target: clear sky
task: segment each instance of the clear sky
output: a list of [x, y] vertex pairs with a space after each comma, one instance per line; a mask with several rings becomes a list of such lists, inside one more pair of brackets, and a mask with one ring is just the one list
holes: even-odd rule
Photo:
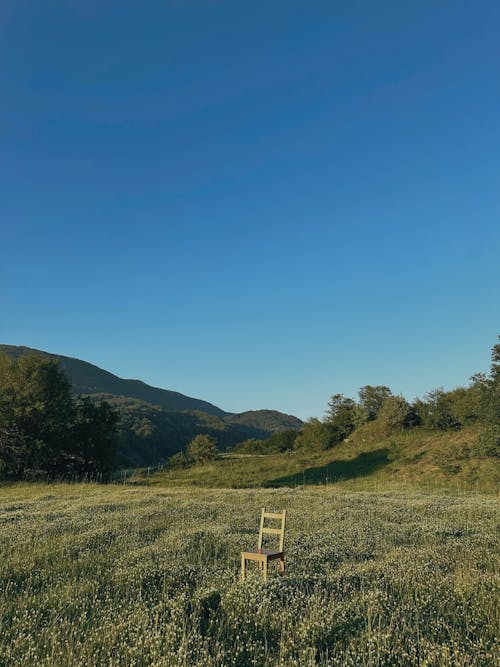
[[472, 372], [488, 370], [490, 351], [500, 332], [500, 3], [495, 0], [234, 1], [102, 0], [2, 0], [0, 7], [0, 342], [24, 345], [88, 360], [115, 373], [208, 400], [231, 412], [270, 407], [303, 417], [322, 415], [330, 395], [340, 392], [353, 397], [364, 384], [385, 384], [411, 399], [433, 388], [466, 385]]

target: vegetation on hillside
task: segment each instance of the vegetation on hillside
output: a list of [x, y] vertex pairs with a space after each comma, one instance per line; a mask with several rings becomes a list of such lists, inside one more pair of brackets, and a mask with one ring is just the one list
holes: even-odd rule
[[250, 434], [250, 429], [254, 429], [256, 438], [259, 432], [268, 435], [291, 429], [298, 430], [303, 426], [303, 422], [295, 416], [286, 414], [273, 410], [257, 410], [253, 411], [248, 411], [237, 414], [226, 415], [223, 420], [228, 423], [246, 427]]
[[81, 360], [18, 346], [0, 345], [0, 352], [14, 358], [34, 353], [57, 362], [60, 368], [70, 380], [73, 391], [76, 395], [85, 395], [104, 394], [127, 397], [136, 399], [160, 406], [170, 411], [199, 410], [212, 414], [223, 416], [227, 413], [206, 401], [186, 396], [178, 392], [153, 387], [139, 380], [121, 378], [90, 363]]
[[500, 486], [500, 468], [495, 457], [476, 456], [475, 449], [481, 429], [476, 424], [459, 430], [439, 432], [423, 428], [411, 429], [386, 437], [378, 431], [375, 423], [371, 421], [356, 431], [348, 440], [324, 451], [290, 450], [283, 453], [223, 453], [217, 460], [199, 465], [170, 466], [158, 471], [135, 471], [128, 481], [143, 484], [149, 484], [172, 488], [180, 486], [222, 488], [300, 487], [310, 485], [334, 485], [339, 488], [372, 490], [404, 487], [429, 489], [450, 488], [472, 490], [495, 494]]
[[155, 388], [137, 380], [125, 380], [84, 361], [18, 346], [0, 345], [0, 352], [15, 360], [27, 355], [35, 354], [45, 359], [55, 361], [70, 381], [74, 396], [87, 396], [95, 403], [105, 401], [116, 409], [120, 416], [118, 426], [118, 449], [115, 465], [119, 467], [150, 466], [165, 462], [167, 458], [184, 449], [197, 434], [205, 434], [217, 439], [221, 450], [226, 449], [248, 438], [266, 439], [275, 432], [287, 429], [299, 429], [303, 423], [295, 417], [272, 410], [257, 410], [236, 414], [228, 413], [206, 401], [189, 397], [177, 392]]
[[[491, 371], [488, 375], [479, 374], [473, 377], [469, 386], [447, 391], [436, 389], [410, 404], [403, 396], [394, 396], [388, 386], [368, 386], [361, 387], [357, 401], [338, 393], [331, 396], [324, 419], [313, 418], [304, 424], [295, 418], [272, 411], [257, 411], [221, 417], [201, 411], [177, 412], [134, 398], [96, 393], [75, 399], [70, 393], [68, 382], [51, 357], [18, 355], [17, 359], [3, 358], [3, 369], [50, 368], [53, 376], [60, 379], [57, 390], [47, 382], [30, 395], [31, 379], [26, 375], [24, 389], [14, 382], [12, 372], [7, 370], [0, 377], [1, 406], [0, 475], [26, 477], [65, 471], [76, 474], [110, 470], [112, 466], [124, 468], [159, 465], [180, 469], [199, 463], [196, 457], [186, 455], [186, 447], [197, 435], [213, 439], [222, 452], [234, 446], [234, 454], [268, 455], [294, 453], [296, 462], [316, 456], [333, 461], [349, 441], [359, 442], [367, 437], [373, 449], [381, 448], [381, 443], [407, 439], [409, 433], [415, 434], [409, 441], [417, 442], [430, 434], [451, 433], [474, 427], [474, 440], [458, 453], [450, 452], [450, 467], [460, 469], [460, 465], [451, 463], [458, 458], [496, 460], [500, 453], [500, 343], [493, 347]], [[257, 424], [264, 424], [269, 430], [258, 429]], [[118, 432], [118, 442], [114, 437], [115, 425]]]
[[116, 430], [118, 415], [106, 402], [96, 403], [84, 397], [75, 399], [71, 393], [68, 380], [53, 360], [36, 355], [29, 355], [13, 359], [0, 354], [0, 477], [15, 479], [34, 479], [42, 477], [76, 476], [109, 474], [114, 466], [117, 443]]
[[338, 447], [354, 436], [358, 439], [369, 432], [372, 443], [411, 432], [424, 436], [430, 432], [439, 433], [450, 433], [473, 425], [477, 427], [475, 440], [467, 450], [469, 456], [496, 458], [500, 456], [500, 343], [493, 347], [491, 371], [488, 375], [478, 374], [472, 377], [469, 386], [446, 391], [441, 388], [428, 392], [425, 396], [410, 403], [402, 396], [394, 395], [388, 386], [364, 386], [359, 390], [358, 401], [338, 393], [331, 397], [324, 420], [312, 418], [303, 425], [302, 429], [286, 442], [284, 433], [264, 440], [252, 439], [240, 443], [232, 450], [236, 453], [259, 454], [273, 454], [278, 451], [293, 450], [297, 452], [324, 452]]

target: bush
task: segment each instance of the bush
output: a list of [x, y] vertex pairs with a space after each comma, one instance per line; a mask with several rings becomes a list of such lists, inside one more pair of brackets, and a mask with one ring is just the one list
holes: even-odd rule
[[334, 433], [331, 425], [327, 422], [322, 422], [315, 418], [310, 418], [304, 425], [301, 431], [295, 440], [294, 444], [295, 450], [321, 451], [330, 448], [335, 442]]
[[332, 440], [332, 444], [339, 443], [345, 439], [358, 427], [367, 421], [368, 415], [366, 411], [352, 399], [346, 397], [341, 394], [336, 394], [331, 397], [329, 403], [325, 422], [329, 427]]
[[440, 388], [427, 393], [424, 397], [424, 400], [418, 400], [415, 404], [422, 422], [424, 426], [432, 429], [445, 431], [448, 430], [460, 430], [461, 424], [453, 409], [453, 400], [450, 392], [446, 392]]
[[267, 453], [266, 444], [267, 441], [263, 440], [255, 439], [248, 439], [237, 444], [230, 450], [234, 453], [245, 454], [263, 454]]
[[419, 421], [414, 407], [402, 396], [391, 396], [385, 400], [378, 414], [377, 422], [388, 435], [394, 431], [406, 429], [416, 425]]
[[496, 425], [487, 425], [481, 433], [478, 438], [474, 449], [474, 453], [479, 456], [492, 457], [500, 458], [500, 426]]
[[189, 465], [188, 459], [183, 451], [180, 451], [168, 458], [168, 469], [183, 469], [188, 467]]
[[187, 448], [186, 455], [189, 462], [196, 463], [201, 463], [217, 459], [218, 452], [215, 439], [210, 436], [202, 434], [199, 434], [190, 442]]

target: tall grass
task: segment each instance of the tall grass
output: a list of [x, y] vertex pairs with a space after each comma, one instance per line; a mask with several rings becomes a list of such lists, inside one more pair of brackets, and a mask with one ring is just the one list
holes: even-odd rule
[[[199, 666], [417, 665], [421, 666], [494, 665], [498, 614], [498, 503], [494, 497], [451, 493], [342, 491], [332, 486], [244, 490], [181, 489], [177, 488], [77, 485], [14, 485], [0, 489], [0, 664], [6, 666], [59, 665], [131, 665]], [[254, 569], [246, 582], [239, 581], [239, 551], [255, 546], [260, 507], [289, 510], [286, 550], [287, 576], [271, 578], [266, 585]]]

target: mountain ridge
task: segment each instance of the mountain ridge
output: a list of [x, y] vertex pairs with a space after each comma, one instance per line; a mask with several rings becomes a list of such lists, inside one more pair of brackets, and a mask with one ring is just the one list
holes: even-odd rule
[[[74, 394], [91, 396], [98, 400], [105, 398], [121, 411], [122, 423], [127, 422], [128, 426], [123, 432], [123, 437], [129, 441], [129, 458], [135, 459], [131, 452], [137, 447], [141, 449], [148, 443], [151, 458], [163, 457], [181, 449], [198, 432], [209, 432], [220, 441], [221, 447], [226, 448], [248, 438], [265, 438], [280, 430], [301, 428], [303, 422], [296, 417], [274, 410], [252, 410], [239, 413], [229, 413], [207, 401], [185, 395], [176, 391], [154, 387], [141, 380], [122, 378], [91, 363], [80, 359], [23, 346], [0, 344], [0, 352], [13, 358], [32, 353], [55, 359], [71, 383]], [[129, 435], [129, 431], [140, 430], [139, 421], [146, 419], [150, 428], [158, 433], [156, 438], [144, 437], [140, 443]], [[167, 414], [162, 416], [159, 411]]]
[[207, 401], [182, 394], [181, 392], [155, 387], [141, 380], [130, 378], [122, 378], [90, 362], [82, 360], [76, 357], [71, 357], [24, 346], [0, 344], [0, 351], [15, 358], [24, 354], [34, 353], [49, 357], [57, 360], [61, 369], [69, 378], [72, 384], [72, 389], [75, 394], [91, 395], [98, 393], [105, 393], [136, 398], [170, 410], [199, 410], [220, 416], [230, 414]]

